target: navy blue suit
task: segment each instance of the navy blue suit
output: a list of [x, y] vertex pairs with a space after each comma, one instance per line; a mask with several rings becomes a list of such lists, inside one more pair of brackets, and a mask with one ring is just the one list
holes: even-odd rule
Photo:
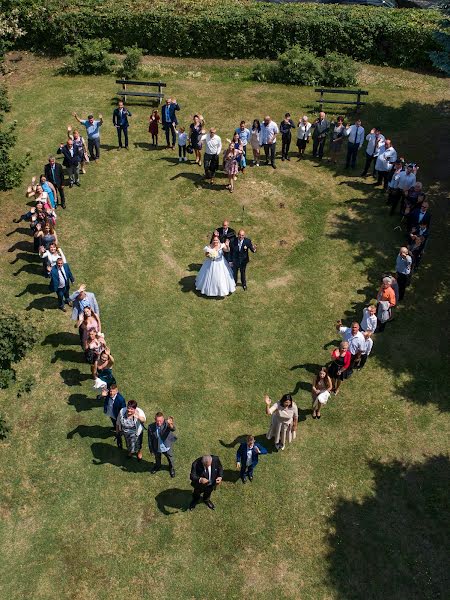
[[[161, 111], [161, 119], [162, 127], [165, 131], [167, 146], [175, 146], [176, 136], [175, 126], [178, 124], [176, 112], [180, 110], [178, 103], [172, 103], [168, 105], [164, 105]], [[172, 144], [170, 144], [170, 132], [172, 135]]]
[[237, 283], [238, 273], [240, 271], [242, 285], [245, 290], [247, 288], [246, 277], [246, 268], [249, 261], [249, 251], [257, 252], [249, 238], [244, 238], [242, 242], [241, 249], [239, 249], [239, 239], [236, 237], [230, 241], [230, 261], [232, 265], [235, 282]]
[[[247, 453], [249, 450], [247, 442], [242, 442], [239, 447], [236, 454], [236, 462], [241, 464], [240, 470], [240, 474], [241, 478], [245, 481], [246, 474], [252, 479], [254, 468], [258, 465], [259, 454], [268, 454], [267, 450], [262, 446], [256, 443], [254, 445], [252, 449], [252, 460], [250, 465], [247, 464]], [[257, 452], [255, 448], [259, 448], [259, 453]]]
[[127, 108], [123, 107], [121, 114], [118, 107], [113, 110], [113, 124], [117, 129], [119, 148], [123, 147], [122, 146], [122, 131], [124, 135], [125, 148], [128, 148], [128, 128], [129, 126], [128, 117], [133, 115]]
[[[113, 425], [115, 428], [117, 418], [119, 413], [121, 409], [126, 407], [126, 402], [123, 396], [119, 392], [114, 399], [113, 403], [112, 410], [114, 417], [110, 417]], [[111, 390], [109, 390], [108, 395], [104, 397], [104, 404], [103, 409], [105, 414], [107, 413], [107, 409], [109, 401], [111, 397]]]
[[60, 288], [59, 270], [57, 266], [58, 265], [54, 265], [50, 273], [50, 281], [49, 285], [50, 291], [57, 293], [58, 300], [58, 304], [59, 308], [64, 308], [64, 302], [69, 303], [69, 297], [70, 283], [75, 281], [69, 266], [67, 263], [62, 265], [63, 278], [65, 281], [65, 286]]

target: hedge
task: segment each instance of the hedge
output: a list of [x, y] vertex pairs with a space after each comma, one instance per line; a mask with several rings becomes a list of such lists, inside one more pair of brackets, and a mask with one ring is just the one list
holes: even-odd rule
[[274, 58], [289, 47], [296, 44], [322, 55], [332, 51], [348, 55], [359, 61], [403, 67], [430, 67], [428, 52], [437, 48], [432, 35], [437, 29], [440, 16], [438, 11], [414, 9], [391, 9], [362, 6], [307, 4], [278, 4], [253, 3], [225, 0], [221, 4], [186, 1], [161, 4], [145, 3], [100, 2], [96, 5], [79, 3], [75, 5], [53, 0], [44, 4], [19, 2], [20, 24], [28, 34], [19, 40], [20, 47], [60, 55], [64, 54], [64, 46], [82, 38], [110, 38], [113, 51], [122, 52], [125, 47], [136, 44], [149, 54], [227, 58]]

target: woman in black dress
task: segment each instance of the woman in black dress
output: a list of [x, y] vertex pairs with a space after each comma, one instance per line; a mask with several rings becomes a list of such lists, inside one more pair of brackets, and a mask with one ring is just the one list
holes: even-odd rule
[[190, 142], [195, 154], [196, 159], [195, 163], [201, 166], [201, 151], [202, 147], [201, 136], [203, 132], [203, 127], [204, 123], [203, 118], [199, 115], [194, 115], [193, 122], [190, 126], [190, 137], [189, 135]]

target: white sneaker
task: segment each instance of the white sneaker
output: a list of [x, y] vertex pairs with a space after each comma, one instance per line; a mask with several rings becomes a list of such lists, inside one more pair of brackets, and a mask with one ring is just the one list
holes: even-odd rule
[[259, 162], [255, 164], [257, 165], [255, 166], [259, 167], [260, 166]]
[[179, 157], [179, 162], [182, 162], [182, 157]]
[[183, 160], [185, 162], [187, 162], [187, 157], [184, 157]]

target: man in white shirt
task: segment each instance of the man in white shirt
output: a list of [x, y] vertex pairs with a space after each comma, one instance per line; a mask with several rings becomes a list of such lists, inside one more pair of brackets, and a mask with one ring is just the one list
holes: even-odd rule
[[365, 135], [365, 131], [363, 127], [360, 119], [357, 119], [354, 125], [346, 127], [345, 134], [348, 138], [348, 146], [347, 151], [346, 164], [345, 168], [355, 168], [356, 164], [357, 153], [359, 149], [363, 144]]
[[376, 161], [375, 168], [378, 174], [377, 182], [373, 185], [379, 185], [383, 184], [383, 190], [387, 192], [388, 184], [389, 174], [393, 167], [393, 166], [397, 159], [397, 153], [393, 146], [390, 139], [386, 139], [384, 145], [380, 147], [380, 151]]
[[344, 327], [341, 320], [338, 320], [336, 326], [337, 331], [341, 334], [343, 340], [349, 343], [348, 349], [352, 355], [351, 362], [351, 367], [355, 367], [359, 365], [361, 355], [365, 347], [365, 339], [363, 334], [359, 330], [359, 325], [357, 322], [353, 322], [350, 327]]
[[276, 141], [276, 135], [280, 132], [276, 123], [272, 121], [270, 116], [266, 116], [261, 126], [260, 137], [260, 145], [264, 147], [264, 150], [266, 158], [266, 165], [268, 165], [270, 160], [271, 165], [273, 169], [276, 169], [275, 163]]
[[366, 161], [364, 169], [361, 176], [367, 176], [370, 167], [372, 162], [374, 163], [373, 168], [373, 176], [376, 177], [375, 167], [375, 163], [380, 151], [380, 147], [384, 145], [385, 137], [381, 133], [381, 129], [378, 127], [374, 127], [366, 137], [368, 144], [366, 148]]
[[205, 179], [209, 179], [211, 184], [213, 184], [216, 171], [219, 165], [219, 156], [222, 150], [222, 145], [221, 138], [216, 133], [216, 128], [210, 128], [209, 133], [201, 136], [201, 141], [205, 143], [204, 165], [205, 173]]

